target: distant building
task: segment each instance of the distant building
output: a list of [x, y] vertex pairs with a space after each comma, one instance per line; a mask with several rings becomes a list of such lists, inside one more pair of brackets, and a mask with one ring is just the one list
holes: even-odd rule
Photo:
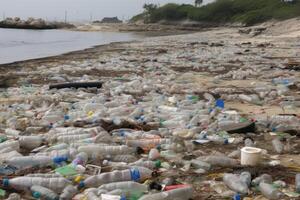
[[123, 22], [116, 17], [106, 17], [102, 19], [101, 22], [102, 23], [121, 23]]
[[284, 2], [289, 3], [293, 3], [297, 1], [295, 0], [281, 0]]

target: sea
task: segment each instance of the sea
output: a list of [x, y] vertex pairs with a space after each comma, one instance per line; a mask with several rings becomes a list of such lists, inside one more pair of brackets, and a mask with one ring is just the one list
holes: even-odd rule
[[120, 42], [138, 40], [142, 38], [143, 36], [139, 34], [132, 33], [108, 32], [86, 32], [63, 30], [35, 30], [13, 29], [6, 29], [0, 28], [0, 64], [12, 63], [13, 62], [46, 57], [59, 55], [70, 52], [84, 49], [99, 45], [108, 44], [114, 42]]

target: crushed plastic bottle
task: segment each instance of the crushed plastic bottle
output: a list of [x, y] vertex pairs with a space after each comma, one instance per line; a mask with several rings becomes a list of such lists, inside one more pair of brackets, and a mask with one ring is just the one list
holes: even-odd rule
[[283, 196], [283, 194], [276, 189], [273, 185], [267, 183], [261, 182], [259, 185], [259, 189], [264, 196], [269, 199], [274, 200], [278, 200], [282, 198]]

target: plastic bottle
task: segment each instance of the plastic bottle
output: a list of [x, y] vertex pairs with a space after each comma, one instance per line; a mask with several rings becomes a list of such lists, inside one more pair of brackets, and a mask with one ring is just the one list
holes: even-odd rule
[[212, 165], [212, 166], [229, 167], [233, 167], [239, 164], [239, 161], [234, 159], [229, 158], [225, 156], [207, 156], [205, 157], [199, 157], [198, 159], [208, 163]]
[[104, 156], [111, 155], [119, 155], [130, 154], [134, 152], [134, 149], [124, 145], [122, 146], [105, 146], [94, 144], [90, 144], [92, 145], [80, 146], [78, 149], [79, 152], [84, 152], [88, 154], [89, 156], [96, 155], [100, 155]]
[[17, 190], [26, 190], [31, 187], [31, 186], [36, 185], [42, 186], [52, 190], [56, 192], [61, 192], [66, 186], [71, 184], [71, 182], [70, 181], [66, 179], [61, 177], [59, 178], [51, 178], [31, 177], [15, 177], [17, 178], [7, 179], [3, 179], [2, 182], [3, 186], [7, 187], [11, 187]]
[[96, 134], [92, 134], [89, 133], [87, 134], [70, 135], [65, 135], [59, 136], [57, 137], [57, 141], [60, 143], [69, 143], [76, 142], [76, 141], [85, 139], [94, 137], [95, 135]]
[[68, 200], [72, 199], [72, 197], [76, 195], [77, 191], [78, 193], [77, 187], [76, 187], [72, 185], [69, 185], [65, 187], [62, 192], [59, 198], [61, 200]]
[[11, 193], [7, 199], [5, 200], [21, 200], [21, 196], [19, 194], [15, 193]]
[[43, 138], [40, 136], [23, 136], [19, 137], [19, 139], [20, 147], [28, 149], [33, 149], [37, 147], [41, 146], [42, 142], [43, 142]]
[[180, 188], [172, 190], [162, 192], [158, 193], [151, 194], [142, 196], [139, 200], [188, 200], [192, 198], [193, 194], [193, 188], [189, 186], [188, 187]]
[[206, 137], [209, 141], [219, 144], [228, 144], [228, 139], [222, 137], [218, 135], [214, 134], [215, 135], [210, 135]]
[[252, 185], [257, 186], [262, 182], [266, 183], [270, 183], [271, 185], [272, 181], [272, 176], [271, 176], [268, 174], [262, 174], [261, 176], [257, 177], [256, 178], [252, 180]]
[[27, 156], [13, 157], [7, 160], [6, 159], [6, 163], [12, 166], [14, 166], [20, 169], [25, 169], [33, 167], [41, 167], [50, 166], [53, 164], [53, 160], [52, 157], [48, 156], [38, 156], [34, 155], [36, 156]]
[[119, 171], [117, 170], [112, 172], [104, 173], [99, 175], [91, 176], [84, 180], [84, 182], [81, 182], [80, 186], [83, 187], [97, 187], [108, 183], [126, 181], [137, 181], [137, 182], [146, 180], [147, 179], [152, 177], [152, 170], [142, 167], [136, 167], [136, 168]]
[[30, 189], [32, 193], [32, 196], [37, 199], [54, 200], [59, 200], [59, 196], [53, 191], [47, 188], [37, 185], [33, 185]]
[[244, 146], [247, 147], [255, 147], [253, 140], [249, 138], [246, 138], [244, 141]]
[[277, 188], [273, 187], [273, 185], [267, 183], [261, 182], [259, 185], [259, 189], [263, 195], [264, 196], [269, 199], [272, 200], [278, 200], [282, 198], [283, 196], [283, 195], [279, 190], [278, 192]]
[[190, 161], [192, 162], [191, 163], [192, 167], [199, 169], [199, 168], [202, 169], [207, 170], [207, 171], [211, 169], [211, 164], [210, 164], [206, 162], [201, 161], [201, 160], [194, 159]]
[[171, 142], [170, 139], [144, 139], [140, 140], [128, 140], [126, 141], [126, 145], [130, 146], [131, 147], [139, 147], [147, 149], [150, 149], [155, 147], [160, 144], [167, 144]]
[[274, 149], [277, 153], [282, 154], [284, 150], [284, 144], [277, 138], [276, 138], [272, 140], [272, 144]]
[[75, 158], [72, 162], [72, 164], [75, 166], [80, 165], [84, 166], [87, 162], [88, 160], [88, 156], [85, 152], [81, 152], [77, 154]]
[[236, 192], [243, 194], [247, 194], [249, 189], [246, 183], [242, 181], [238, 175], [225, 173], [223, 177], [223, 180], [227, 187]]
[[118, 182], [105, 184], [99, 187], [99, 189], [107, 190], [108, 191], [112, 191], [117, 189], [126, 190], [136, 191], [143, 192], [147, 192], [148, 190], [148, 186], [146, 185], [131, 181], [125, 181], [123, 182]]
[[248, 187], [251, 185], [251, 176], [250, 172], [242, 172], [240, 175], [240, 180], [245, 183]]
[[124, 162], [128, 163], [135, 162], [137, 160], [136, 156], [132, 155], [116, 155], [112, 157], [111, 160], [111, 161], [118, 162]]
[[139, 166], [151, 169], [154, 170], [152, 169], [159, 168], [161, 166], [161, 162], [159, 161], [150, 161], [141, 159], [137, 161], [129, 164], [131, 166]]
[[295, 178], [296, 192], [300, 193], [300, 174], [296, 174]]
[[2, 143], [0, 143], [0, 150], [4, 149], [9, 147], [14, 150], [19, 151], [20, 148], [19, 141], [12, 140], [8, 140]]

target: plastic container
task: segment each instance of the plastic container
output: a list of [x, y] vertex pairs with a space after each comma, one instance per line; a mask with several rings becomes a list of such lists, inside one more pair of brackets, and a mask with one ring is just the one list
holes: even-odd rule
[[254, 166], [259, 165], [261, 161], [261, 155], [262, 149], [251, 147], [245, 147], [241, 149], [241, 165], [245, 165]]
[[29, 149], [33, 149], [38, 147], [42, 144], [43, 140], [44, 139], [40, 136], [21, 136], [20, 138], [19, 136], [19, 141], [21, 149], [22, 148]]
[[134, 153], [134, 149], [127, 146], [104, 146], [96, 144], [90, 144], [92, 145], [80, 146], [78, 149], [79, 152], [84, 152], [90, 156], [97, 155], [101, 156], [114, 155], [122, 155], [127, 154]]

